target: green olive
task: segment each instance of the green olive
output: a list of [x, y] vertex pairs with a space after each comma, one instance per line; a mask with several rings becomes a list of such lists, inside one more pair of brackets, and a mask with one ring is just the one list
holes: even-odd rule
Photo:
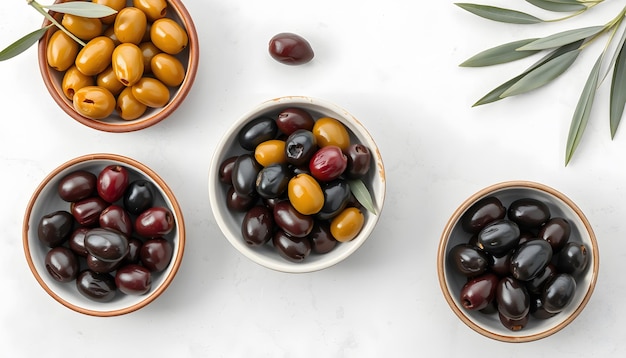
[[57, 31], [52, 34], [48, 41], [46, 55], [49, 66], [58, 71], [65, 71], [74, 64], [74, 62], [79, 51], [79, 44], [62, 31]]
[[132, 87], [132, 93], [137, 100], [149, 107], [156, 108], [163, 107], [169, 102], [170, 96], [169, 90], [166, 85], [154, 78], [144, 77]]
[[62, 89], [64, 94], [69, 100], [73, 99], [75, 92], [82, 88], [87, 86], [91, 86], [95, 84], [94, 78], [91, 76], [87, 76], [80, 72], [75, 66], [71, 66], [65, 73], [62, 82]]
[[99, 19], [95, 18], [87, 18], [79, 16], [68, 14], [64, 14], [62, 20], [61, 24], [69, 31], [76, 36], [82, 40], [88, 41], [96, 37], [101, 35], [103, 27], [102, 23]]
[[158, 19], [165, 17], [167, 10], [167, 2], [164, 0], [133, 0], [133, 6], [143, 11], [146, 15], [149, 21], [153, 22]]
[[119, 95], [118, 94], [116, 109], [121, 118], [125, 120], [133, 120], [138, 118], [146, 112], [147, 106], [136, 99], [132, 93], [132, 87], [125, 87]]
[[144, 65], [144, 73], [152, 73], [151, 66], [151, 61], [153, 57], [157, 54], [161, 52], [152, 42], [148, 41], [146, 42], [142, 42], [139, 46], [142, 52]]
[[178, 23], [171, 19], [167, 18], [157, 19], [152, 25], [150, 35], [151, 41], [160, 49], [164, 52], [174, 55], [179, 53], [188, 46], [188, 36], [186, 32]]
[[[119, 12], [121, 10], [125, 7], [126, 7], [126, 0], [92, 0], [92, 2], [98, 4], [107, 6]], [[114, 23], [117, 13], [100, 19], [103, 24], [105, 24], [109, 25], [113, 23]]]
[[103, 119], [112, 114], [116, 106], [116, 101], [114, 96], [107, 89], [97, 86], [88, 86], [80, 89], [74, 94], [73, 103], [74, 108], [77, 112], [85, 117], [92, 119]]
[[76, 58], [75, 64], [79, 71], [88, 76], [94, 76], [105, 70], [111, 63], [112, 54], [115, 48], [114, 41], [105, 36], [98, 36], [87, 43], [86, 46], [81, 49]]
[[105, 88], [111, 92], [116, 97], [125, 87], [117, 78], [113, 70], [112, 66], [110, 66], [100, 73], [98, 75], [96, 79], [96, 85]]
[[174, 56], [164, 53], [159, 53], [152, 58], [150, 66], [155, 77], [168, 86], [175, 87], [181, 84], [185, 77], [185, 69], [181, 62]]
[[123, 43], [132, 43], [138, 45], [142, 40], [146, 32], [147, 24], [147, 19], [144, 12], [134, 7], [127, 7], [118, 12], [114, 25], [114, 31], [118, 39]]
[[138, 46], [132, 43], [122, 43], [114, 49], [112, 56], [112, 67], [119, 81], [126, 86], [131, 86], [141, 79], [143, 75], [144, 69], [142, 52]]

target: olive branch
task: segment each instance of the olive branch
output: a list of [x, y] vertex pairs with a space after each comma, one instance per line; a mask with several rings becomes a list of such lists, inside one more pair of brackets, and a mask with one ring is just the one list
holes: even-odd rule
[[[482, 51], [460, 64], [461, 67], [485, 67], [515, 61], [544, 52], [544, 56], [524, 71], [489, 92], [476, 102], [473, 106], [483, 105], [537, 89], [551, 82], [565, 72], [576, 60], [581, 52], [592, 42], [602, 37], [608, 37], [606, 44], [591, 70], [582, 91], [572, 117], [565, 152], [565, 166], [567, 166], [580, 142], [589, 119], [597, 89], [612, 69], [609, 116], [611, 140], [615, 137], [626, 103], [626, 30], [621, 29], [626, 12], [626, 5], [614, 18], [604, 25], [578, 28], [560, 32], [544, 37], [523, 39], [507, 43]], [[478, 16], [494, 21], [515, 24], [532, 24], [562, 21], [584, 13], [605, 0], [524, 0], [537, 7], [560, 15], [552, 19], [543, 19], [521, 11], [485, 5], [466, 3], [455, 3], [461, 8]], [[601, 74], [602, 65], [608, 60], [606, 73]], [[616, 40], [612, 57], [608, 52]], [[616, 35], [621, 31], [621, 36]]]

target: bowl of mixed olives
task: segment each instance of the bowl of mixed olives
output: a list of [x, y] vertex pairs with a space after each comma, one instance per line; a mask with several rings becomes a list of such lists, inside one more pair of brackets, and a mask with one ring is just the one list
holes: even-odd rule
[[372, 137], [359, 121], [342, 108], [321, 99], [299, 96], [289, 96], [266, 101], [240, 117], [223, 136], [214, 153], [209, 170], [209, 197], [214, 216], [225, 237], [242, 254], [260, 265], [282, 272], [299, 273], [317, 271], [338, 263], [354, 253], [372, 233], [380, 216], [385, 197], [385, 173], [380, 153]]
[[468, 198], [453, 214], [444, 229], [439, 246], [437, 263], [439, 282], [445, 298], [452, 310], [466, 325], [486, 337], [507, 342], [525, 342], [537, 340], [554, 334], [572, 322], [582, 311], [590, 299], [597, 281], [599, 266], [599, 252], [595, 235], [589, 222], [579, 207], [564, 194], [546, 185], [528, 181], [509, 181], [487, 187]]
[[[98, 18], [93, 18], [61, 13], [50, 12], [60, 24], [78, 39], [80, 43], [55, 26], [51, 27], [39, 42], [38, 53], [39, 67], [45, 84], [54, 101], [71, 117], [82, 124], [98, 130], [110, 132], [126, 132], [138, 130], [154, 125], [171, 115], [183, 102], [191, 88], [196, 77], [199, 54], [197, 34], [192, 18], [180, 0], [93, 0], [94, 3], [105, 5], [116, 11], [114, 15]], [[43, 26], [49, 26], [49, 20], [45, 20]]]
[[152, 170], [136, 160], [119, 155], [103, 153], [86, 155], [69, 160], [52, 171], [36, 189], [27, 206], [23, 224], [23, 244], [27, 262], [35, 278], [44, 290], [57, 301], [76, 312], [99, 317], [127, 314], [144, 307], [162, 294], [174, 279], [182, 260], [185, 244], [185, 229], [182, 212], [174, 195], [165, 182]]

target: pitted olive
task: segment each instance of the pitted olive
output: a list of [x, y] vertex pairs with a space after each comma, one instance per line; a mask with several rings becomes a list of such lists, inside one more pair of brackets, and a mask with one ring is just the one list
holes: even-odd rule
[[132, 86], [138, 82], [142, 78], [144, 71], [142, 50], [136, 45], [131, 43], [122, 43], [113, 50], [112, 57], [112, 67], [119, 81], [126, 86]]
[[107, 89], [97, 86], [88, 86], [80, 89], [74, 94], [73, 101], [73, 106], [78, 113], [90, 119], [103, 119], [109, 116], [115, 110], [116, 102], [115, 97]]
[[85, 75], [76, 68], [76, 66], [71, 66], [65, 73], [62, 82], [62, 89], [64, 94], [68, 99], [72, 100], [76, 92], [80, 89], [87, 86], [91, 86], [95, 85], [95, 81], [93, 77]]

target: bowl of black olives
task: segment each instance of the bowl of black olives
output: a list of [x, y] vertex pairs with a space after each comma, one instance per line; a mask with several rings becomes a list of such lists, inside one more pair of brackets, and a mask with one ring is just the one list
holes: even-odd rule
[[116, 154], [100, 153], [81, 156], [70, 160], [57, 167], [39, 184], [28, 203], [23, 224], [23, 245], [27, 262], [36, 280], [51, 297], [68, 308], [83, 314], [102, 317], [126, 314], [144, 307], [161, 295], [174, 279], [182, 260], [185, 246], [185, 229], [182, 212], [172, 191], [154, 171], [136, 160]]
[[[54, 100], [64, 112], [79, 123], [98, 130], [109, 132], [128, 132], [142, 129], [155, 125], [171, 115], [182, 103], [191, 89], [197, 73], [199, 54], [197, 33], [192, 18], [180, 0], [156, 0], [152, 1], [122, 0], [93, 0], [118, 12], [99, 19], [51, 12], [57, 21], [78, 39], [80, 43], [53, 25], [40, 40], [38, 50], [39, 67], [46, 87]], [[43, 26], [50, 26], [50, 21], [45, 19]]]
[[221, 230], [230, 243], [246, 257], [261, 265], [281, 272], [298, 273], [317, 271], [339, 263], [357, 250], [371, 234], [377, 224], [385, 198], [385, 173], [380, 153], [372, 137], [359, 121], [339, 106], [321, 99], [299, 96], [289, 96], [266, 101], [241, 116], [223, 136], [213, 155], [209, 171], [209, 197], [214, 216]]
[[582, 311], [590, 299], [597, 281], [599, 266], [599, 252], [595, 235], [589, 222], [579, 207], [563, 193], [543, 184], [527, 181], [510, 181], [496, 184], [480, 190], [462, 203], [453, 214], [444, 229], [439, 246], [437, 265], [439, 281], [444, 297], [455, 314], [471, 329], [489, 338], [507, 342], [526, 342], [541, 339], [556, 333], [572, 322]]

